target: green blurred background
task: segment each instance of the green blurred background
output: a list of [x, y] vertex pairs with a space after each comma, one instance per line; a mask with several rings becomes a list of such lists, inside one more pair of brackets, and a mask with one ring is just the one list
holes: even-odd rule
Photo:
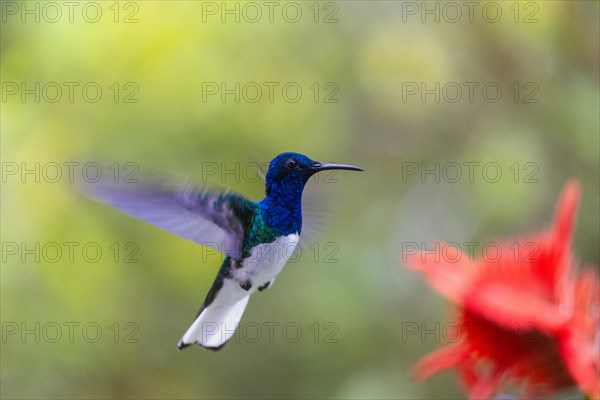
[[[450, 372], [421, 383], [410, 379], [412, 363], [443, 343], [443, 331], [434, 324], [448, 322], [449, 305], [426, 285], [422, 277], [401, 267], [400, 253], [411, 243], [491, 241], [498, 237], [536, 231], [550, 222], [558, 194], [568, 177], [578, 177], [584, 188], [573, 248], [582, 264], [599, 265], [599, 3], [594, 1], [477, 2], [470, 22], [467, 7], [458, 2], [462, 17], [442, 2], [275, 2], [271, 21], [266, 3], [168, 1], [75, 3], [72, 23], [66, 6], [60, 2], [61, 19], [46, 2], [2, 2], [1, 55], [2, 103], [1, 123], [2, 143], [1, 394], [3, 398], [458, 398], [465, 396]], [[78, 195], [67, 180], [65, 162], [83, 162], [91, 156], [118, 163], [121, 173], [128, 162], [186, 176], [219, 187], [230, 187], [255, 199], [263, 197], [263, 183], [242, 167], [249, 162], [266, 162], [282, 151], [300, 151], [317, 160], [350, 163], [364, 167], [365, 174], [337, 173], [332, 181], [310, 182], [310, 189], [332, 200], [329, 223], [299, 261], [288, 265], [271, 289], [253, 297], [244, 317], [245, 336], [216, 353], [194, 348], [178, 353], [175, 346], [199, 307], [220, 265], [220, 256]], [[11, 243], [31, 248], [56, 243], [66, 252], [65, 242], [78, 242], [72, 263], [64, 253], [55, 263], [47, 253], [37, 263], [33, 255], [13, 254]], [[230, 87], [255, 82], [264, 89], [261, 99], [253, 103], [254, 92], [221, 98], [205, 91], [212, 81]], [[63, 179], [52, 183], [41, 171], [50, 163], [62, 164]], [[80, 254], [85, 243], [95, 243], [104, 253], [97, 263]], [[303, 89], [298, 102], [287, 101], [280, 89], [288, 82]], [[81, 88], [92, 81], [103, 90], [97, 103], [83, 96]], [[40, 177], [9, 173], [14, 166], [33, 168], [40, 162]], [[440, 84], [439, 98], [406, 92], [414, 87], [434, 88]], [[500, 167], [503, 176], [482, 175], [481, 167], [489, 162]], [[40, 101], [33, 94], [21, 95], [22, 83], [33, 89], [38, 82]], [[406, 334], [413, 324], [440, 334]], [[265, 82], [276, 82], [273, 101], [269, 101]], [[478, 163], [471, 183], [465, 163]], [[132, 241], [137, 263], [125, 262]], [[76, 82], [71, 102], [64, 82]], [[464, 82], [476, 82], [472, 102]], [[63, 88], [62, 96], [54, 102], [55, 95], [53, 81]], [[454, 163], [462, 167], [462, 177], [455, 180]], [[502, 96], [493, 103], [494, 87], [502, 88]], [[422, 168], [436, 169], [440, 173], [421, 176]], [[270, 341], [268, 324], [279, 323]], [[239, 171], [221, 177], [222, 167]], [[253, 344], [258, 325], [262, 337]], [[456, 85], [464, 90], [456, 101]], [[222, 13], [225, 6], [239, 15]], [[488, 98], [481, 88], [490, 83]], [[263, 14], [255, 23], [257, 6]]]

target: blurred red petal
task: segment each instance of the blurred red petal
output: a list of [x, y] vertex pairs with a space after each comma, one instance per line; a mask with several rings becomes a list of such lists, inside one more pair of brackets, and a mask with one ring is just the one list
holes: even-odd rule
[[600, 372], [598, 366], [600, 355], [597, 349], [593, 349], [587, 348], [587, 341], [572, 336], [562, 341], [561, 352], [572, 375], [580, 388], [592, 399], [600, 399]]
[[561, 389], [571, 387], [576, 384], [592, 398], [600, 398], [600, 284], [596, 274], [588, 272], [576, 273], [574, 258], [570, 247], [575, 216], [581, 193], [580, 183], [572, 179], [565, 185], [556, 207], [555, 220], [551, 228], [537, 235], [516, 241], [509, 240], [495, 246], [498, 257], [485, 257], [471, 262], [464, 253], [456, 262], [448, 262], [441, 254], [423, 253], [409, 256], [409, 267], [423, 272], [431, 286], [458, 305], [461, 317], [460, 325], [467, 334], [459, 343], [441, 349], [422, 359], [417, 365], [417, 376], [424, 378], [445, 368], [456, 367], [469, 390], [471, 398], [489, 398], [496, 391], [504, 377], [519, 381], [526, 394], [545, 393], [544, 398]]
[[570, 244], [573, 228], [573, 223], [575, 219], [575, 215], [581, 196], [581, 186], [579, 182], [575, 180], [569, 180], [566, 184], [559, 199], [555, 216], [555, 223], [553, 233], [553, 242], [565, 244], [567, 249]]
[[525, 291], [521, 288], [511, 287], [507, 284], [489, 283], [478, 286], [469, 296], [465, 306], [471, 310], [486, 316], [495, 322], [508, 328], [520, 327], [522, 329], [534, 327], [543, 331], [548, 332], [556, 330], [565, 324], [571, 318], [570, 314], [561, 315], [556, 304], [542, 297], [535, 288]]
[[575, 313], [567, 328], [560, 336], [561, 352], [572, 375], [582, 390], [588, 394], [592, 399], [600, 399], [600, 281], [596, 273], [589, 269], [580, 274], [575, 281], [573, 292], [575, 297]]
[[[453, 301], [458, 303], [463, 299], [470, 287], [470, 278], [472, 271], [469, 271], [462, 262], [450, 263], [441, 259], [437, 254], [415, 254], [407, 256], [407, 268], [417, 270], [424, 272], [429, 284], [441, 294]], [[461, 253], [457, 258], [461, 260], [467, 260], [467, 255]]]
[[581, 194], [581, 187], [578, 181], [574, 180], [569, 180], [562, 191], [556, 207], [554, 223], [547, 239], [543, 241], [548, 243], [542, 248], [536, 264], [539, 269], [539, 278], [544, 280], [549, 287], [554, 287], [560, 279], [565, 277], [568, 271], [572, 265], [571, 260], [570, 247], [575, 216]]
[[471, 388], [469, 392], [469, 400], [485, 400], [490, 398], [494, 393], [496, 389], [499, 385], [499, 382], [502, 376], [502, 371], [497, 371], [489, 378], [485, 379], [481, 379], [473, 386]]
[[429, 354], [418, 361], [415, 367], [415, 377], [418, 379], [424, 379], [444, 369], [458, 365], [464, 360], [467, 355], [467, 348], [463, 345], [450, 345], [437, 350]]

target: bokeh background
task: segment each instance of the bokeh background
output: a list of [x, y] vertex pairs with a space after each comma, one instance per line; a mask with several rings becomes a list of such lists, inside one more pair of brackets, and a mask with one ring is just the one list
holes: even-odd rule
[[[427, 286], [420, 275], [402, 268], [401, 253], [411, 244], [432, 249], [434, 241], [479, 242], [475, 255], [481, 255], [483, 244], [504, 236], [536, 231], [551, 222], [555, 200], [568, 177], [577, 177], [584, 187], [573, 248], [582, 264], [599, 265], [599, 3], [594, 1], [478, 2], [471, 17], [468, 8], [457, 1], [453, 9], [437, 2], [275, 2], [272, 19], [263, 3], [170, 1], [76, 3], [71, 22], [68, 7], [59, 2], [61, 17], [46, 2], [2, 2], [1, 48], [2, 136], [1, 398], [460, 398], [464, 396], [451, 371], [438, 375], [423, 383], [411, 380], [411, 364], [442, 343], [451, 307]], [[265, 190], [248, 163], [269, 161], [277, 153], [297, 150], [315, 159], [359, 165], [367, 171], [362, 174], [338, 173], [330, 179], [312, 181], [309, 189], [330, 200], [328, 222], [311, 248], [296, 262], [289, 264], [269, 291], [253, 296], [242, 322], [247, 327], [239, 341], [230, 343], [219, 353], [193, 348], [178, 353], [176, 343], [195, 315], [220, 265], [221, 256], [78, 195], [68, 180], [67, 162], [101, 159], [116, 166], [124, 174], [131, 163], [191, 178], [218, 187], [229, 187], [258, 200]], [[254, 83], [238, 101], [205, 92], [214, 83], [232, 88], [253, 82], [264, 89], [255, 103]], [[95, 263], [81, 254], [85, 244], [102, 248], [102, 256]], [[282, 94], [284, 84], [302, 88], [302, 95], [295, 103]], [[500, 178], [481, 170], [488, 163], [500, 168]], [[62, 166], [62, 177], [54, 183], [53, 162]], [[78, 243], [71, 262], [65, 243]], [[276, 82], [272, 102], [264, 82]], [[41, 171], [21, 176], [22, 168], [35, 169], [37, 162]], [[477, 163], [471, 180], [465, 163]], [[75, 82], [72, 102], [65, 82]], [[56, 244], [64, 251], [60, 258], [51, 252]], [[39, 262], [21, 246], [36, 249]], [[421, 84], [435, 92], [421, 97]], [[408, 325], [420, 327], [417, 334], [408, 334]], [[465, 82], [475, 82], [471, 99]], [[23, 83], [35, 92], [22, 96]], [[95, 103], [94, 86], [103, 92]], [[81, 93], [86, 84], [93, 83], [89, 93]], [[423, 169], [439, 170], [422, 176]], [[63, 94], [56, 99], [56, 83]], [[463, 174], [456, 180], [456, 164]], [[269, 324], [273, 324], [273, 338], [269, 338]]]

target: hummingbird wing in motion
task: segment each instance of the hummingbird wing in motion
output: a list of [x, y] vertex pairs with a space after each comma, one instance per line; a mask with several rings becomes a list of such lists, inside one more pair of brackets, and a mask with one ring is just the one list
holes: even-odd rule
[[88, 196], [114, 207], [127, 214], [150, 223], [179, 236], [203, 245], [210, 246], [227, 255], [223, 265], [194, 322], [184, 335], [177, 346], [181, 349], [193, 343], [217, 351], [230, 339], [245, 310], [250, 294], [247, 289], [243, 289], [231, 279], [222, 275], [231, 268], [231, 264], [242, 258], [243, 243], [246, 229], [250, 226], [257, 204], [236, 193], [225, 191], [221, 192], [199, 189], [188, 182], [178, 185], [151, 182], [120, 184], [100, 182], [93, 184], [86, 184], [83, 189]]
[[235, 259], [241, 258], [244, 236], [244, 226], [251, 216], [252, 202], [239, 194], [226, 191], [219, 192], [199, 188], [188, 182], [178, 185], [152, 182], [124, 183], [119, 184], [102, 182], [86, 184], [83, 188], [84, 193], [94, 199], [110, 205], [131, 216], [143, 220], [181, 237], [203, 245], [209, 246]]

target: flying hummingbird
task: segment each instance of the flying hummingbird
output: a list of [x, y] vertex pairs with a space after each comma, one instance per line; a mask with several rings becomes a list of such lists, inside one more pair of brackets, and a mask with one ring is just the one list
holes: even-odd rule
[[263, 291], [272, 285], [298, 243], [302, 227], [302, 195], [304, 187], [311, 176], [320, 171], [334, 169], [364, 171], [356, 166], [317, 162], [302, 154], [289, 152], [277, 155], [271, 162], [266, 175], [266, 195], [261, 201], [255, 202], [239, 194], [228, 191], [200, 189], [188, 184], [176, 188], [165, 184], [143, 184], [132, 187], [121, 187], [114, 185], [101, 185], [87, 190], [91, 196], [132, 216], [148, 222], [186, 239], [212, 247], [226, 255], [216, 278], [192, 324], [179, 341], [177, 347], [181, 350], [194, 343], [208, 349], [220, 350], [232, 336], [242, 317], [250, 296], [257, 291]]

